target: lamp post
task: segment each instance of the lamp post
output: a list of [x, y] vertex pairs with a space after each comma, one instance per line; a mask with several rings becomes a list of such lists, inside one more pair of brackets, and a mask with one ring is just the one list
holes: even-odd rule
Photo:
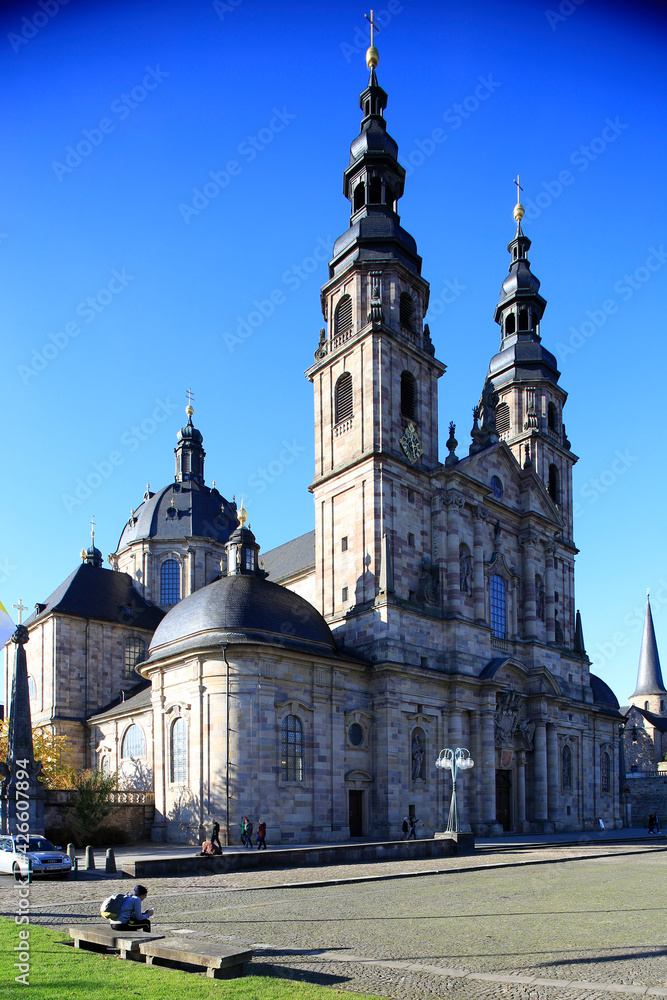
[[461, 833], [456, 792], [456, 783], [458, 771], [474, 767], [474, 762], [466, 748], [458, 747], [454, 749], [446, 748], [441, 750], [435, 763], [436, 767], [450, 770], [452, 774], [452, 793], [446, 833]]

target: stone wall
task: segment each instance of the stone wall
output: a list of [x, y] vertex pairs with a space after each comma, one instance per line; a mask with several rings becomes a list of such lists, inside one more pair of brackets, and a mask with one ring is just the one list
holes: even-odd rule
[[[152, 793], [144, 792], [115, 792], [111, 797], [114, 801], [114, 808], [104, 822], [104, 826], [115, 826], [127, 832], [133, 841], [150, 840], [154, 816], [154, 797]], [[45, 828], [59, 827], [65, 822], [63, 814], [72, 796], [71, 792], [59, 790], [46, 790], [44, 822]]]
[[631, 819], [632, 826], [647, 828], [648, 824], [648, 814], [657, 813], [662, 826], [667, 827], [667, 773], [659, 773], [654, 775], [628, 776], [627, 785], [630, 789]]

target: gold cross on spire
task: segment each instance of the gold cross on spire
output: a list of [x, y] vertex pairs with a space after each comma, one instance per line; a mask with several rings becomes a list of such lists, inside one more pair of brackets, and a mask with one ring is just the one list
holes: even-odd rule
[[95, 526], [94, 515], [92, 515], [91, 518], [91, 536], [93, 544], [94, 546], [95, 532]]
[[18, 625], [22, 625], [22, 614], [26, 609], [27, 611], [28, 607], [24, 605], [21, 598], [19, 598], [18, 603], [13, 605], [14, 608], [17, 608], [18, 612]]
[[365, 18], [369, 21], [370, 25], [370, 44], [372, 48], [374, 45], [374, 34], [373, 36], [374, 29], [379, 32], [380, 28], [374, 21], [373, 17], [375, 12], [371, 9], [370, 14], [370, 18], [368, 14], [364, 14]]
[[523, 188], [520, 184], [520, 176], [521, 175], [517, 174], [517, 178], [513, 181], [517, 187], [517, 203], [521, 202], [520, 201], [520, 193], [523, 189]]
[[525, 213], [524, 207], [520, 204], [520, 192], [524, 189], [520, 184], [520, 176], [518, 173], [516, 179], [512, 181], [517, 185], [517, 202], [513, 211], [513, 215], [519, 227], [520, 227], [521, 221]]

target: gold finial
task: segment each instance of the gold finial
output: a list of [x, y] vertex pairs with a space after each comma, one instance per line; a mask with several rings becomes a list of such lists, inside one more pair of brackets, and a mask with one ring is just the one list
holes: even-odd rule
[[186, 395], [188, 399], [188, 404], [186, 408], [186, 414], [190, 417], [193, 415], [194, 411], [192, 404], [194, 397], [192, 390], [189, 387], [186, 392]]
[[366, 54], [366, 61], [369, 69], [373, 69], [378, 66], [379, 58], [379, 53], [374, 44], [374, 29], [378, 31], [380, 30], [378, 26], [374, 21], [373, 17], [374, 13], [371, 8], [370, 17], [366, 14], [364, 14], [365, 18], [370, 22], [370, 46]]
[[525, 213], [524, 207], [520, 204], [520, 193], [523, 189], [520, 183], [520, 175], [518, 173], [517, 178], [513, 181], [517, 186], [517, 201], [512, 214], [519, 225]]
[[244, 508], [243, 503], [243, 499], [242, 497], [240, 509], [238, 511], [237, 516], [241, 527], [244, 527], [248, 517], [247, 513]]

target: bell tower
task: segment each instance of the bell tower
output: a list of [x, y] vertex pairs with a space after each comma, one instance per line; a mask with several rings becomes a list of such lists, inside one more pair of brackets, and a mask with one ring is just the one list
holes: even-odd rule
[[383, 602], [408, 603], [419, 587], [421, 561], [430, 549], [430, 474], [438, 465], [437, 382], [446, 367], [435, 359], [429, 332], [423, 321], [428, 305], [429, 287], [421, 274], [421, 260], [413, 237], [401, 227], [397, 206], [404, 190], [405, 172], [398, 160], [398, 146], [387, 130], [384, 115], [388, 97], [376, 79], [377, 51], [372, 45], [366, 56], [370, 74], [367, 87], [360, 95], [361, 131], [351, 144], [349, 165], [343, 174], [343, 190], [350, 203], [349, 229], [335, 242], [327, 281], [320, 293], [327, 330], [322, 329], [314, 363], [306, 373], [314, 388], [315, 418], [315, 474], [312, 486], [316, 510], [316, 605], [332, 627], [343, 625], [355, 632], [354, 618]]

